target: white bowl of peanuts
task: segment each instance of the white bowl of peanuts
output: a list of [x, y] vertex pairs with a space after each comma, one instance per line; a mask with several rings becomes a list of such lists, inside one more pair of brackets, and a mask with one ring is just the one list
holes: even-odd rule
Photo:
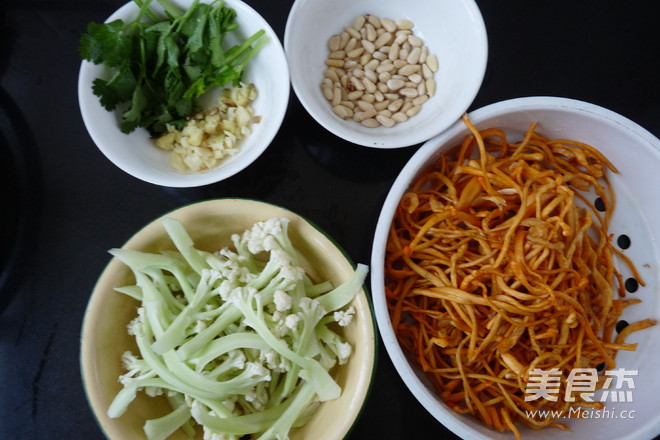
[[373, 148], [397, 148], [419, 144], [440, 133], [458, 120], [471, 104], [481, 85], [485, 71], [488, 51], [486, 29], [478, 7], [472, 0], [430, 2], [418, 0], [404, 2], [297, 0], [291, 9], [286, 26], [284, 40], [293, 89], [299, 100], [312, 117], [327, 130], [352, 143]]

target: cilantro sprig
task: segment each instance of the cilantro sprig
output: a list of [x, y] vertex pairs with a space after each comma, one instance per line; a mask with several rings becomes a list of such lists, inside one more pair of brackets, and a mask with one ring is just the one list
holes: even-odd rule
[[109, 111], [121, 111], [120, 130], [127, 134], [139, 127], [145, 127], [154, 138], [166, 131], [166, 123], [181, 128], [187, 117], [200, 110], [199, 97], [211, 88], [239, 84], [246, 65], [267, 41], [264, 31], [260, 30], [240, 43], [226, 49], [225, 35], [237, 28], [236, 11], [219, 0], [205, 3], [195, 0], [187, 10], [181, 10], [168, 0], [157, 0], [165, 11], [165, 17], [159, 16], [151, 5], [151, 0], [133, 0], [140, 7], [137, 16], [127, 23], [120, 19], [105, 23], [90, 22], [80, 40], [80, 55], [85, 60], [108, 67], [111, 73], [110, 78], [96, 78], [91, 88], [103, 107]]

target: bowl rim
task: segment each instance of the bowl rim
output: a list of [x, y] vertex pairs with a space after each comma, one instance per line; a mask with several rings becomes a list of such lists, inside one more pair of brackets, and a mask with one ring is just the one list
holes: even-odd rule
[[[253, 198], [235, 197], [219, 197], [205, 200], [191, 202], [172, 209], [148, 221], [125, 240], [121, 248], [128, 246], [145, 230], [154, 224], [171, 215], [182, 211], [205, 206], [232, 204], [239, 202], [260, 206], [275, 208], [311, 227], [314, 233], [328, 240], [345, 259], [353, 269], [357, 266], [348, 253], [335, 239], [313, 221], [281, 205], [267, 202]], [[80, 330], [80, 343], [79, 364], [82, 384], [86, 399], [93, 416], [97, 422], [97, 425], [106, 437], [110, 438], [109, 434], [97, 414], [98, 403], [93, 397], [88, 384], [92, 383], [93, 369], [93, 348], [87, 336], [91, 322], [92, 311], [95, 302], [100, 295], [99, 286], [104, 275], [116, 261], [116, 257], [111, 257], [101, 271], [98, 278], [93, 287], [86, 305]], [[358, 411], [353, 415], [353, 420], [345, 427], [345, 431], [340, 433], [342, 438], [346, 438], [356, 426], [365, 408], [373, 387], [378, 364], [379, 354], [377, 326], [372, 298], [366, 279], [361, 288], [361, 292], [367, 306], [366, 312], [369, 317], [369, 322], [365, 324], [369, 334], [369, 338], [365, 343], [371, 346], [365, 351], [366, 359], [370, 364], [369, 374], [364, 377], [363, 386], [359, 388], [357, 398], [362, 399]]]
[[[424, 385], [399, 344], [390, 323], [390, 316], [384, 299], [385, 295], [383, 286], [384, 274], [383, 262], [385, 257], [387, 235], [396, 207], [411, 181], [418, 171], [435, 152], [456, 136], [462, 133], [469, 134], [464, 122], [460, 119], [447, 130], [423, 144], [411, 157], [393, 183], [387, 195], [377, 221], [373, 242], [370, 279], [375, 314], [381, 340], [397, 372], [415, 398], [436, 420], [456, 434], [464, 438], [485, 439], [482, 433], [460, 421], [454, 412], [438, 404], [437, 394]], [[525, 96], [496, 102], [477, 109], [467, 115], [476, 127], [484, 120], [507, 113], [519, 113], [529, 110], [561, 110], [589, 114], [609, 121], [621, 127], [655, 149], [660, 153], [660, 141], [646, 129], [633, 121], [611, 110], [595, 104], [575, 99], [555, 96]], [[631, 434], [631, 438], [642, 440], [653, 430], [660, 432], [660, 418], [645, 430], [638, 430]]]
[[405, 134], [397, 136], [391, 136], [386, 133], [378, 137], [378, 141], [374, 142], [374, 136], [358, 133], [335, 126], [336, 121], [326, 118], [324, 114], [316, 111], [315, 106], [300, 84], [293, 65], [293, 58], [289, 55], [292, 28], [301, 9], [318, 0], [296, 0], [289, 12], [285, 27], [284, 40], [284, 47], [287, 55], [291, 77], [291, 84], [297, 98], [308, 113], [318, 124], [331, 133], [353, 144], [376, 149], [394, 149], [414, 146], [424, 142], [448, 129], [472, 104], [480, 89], [484, 79], [487, 67], [489, 53], [487, 29], [481, 12], [475, 0], [459, 0], [471, 17], [474, 25], [475, 39], [483, 50], [483, 56], [479, 59], [477, 80], [470, 88], [467, 97], [460, 110], [455, 112], [455, 119], [448, 121], [446, 125], [433, 129], [426, 129], [418, 128], [414, 130], [407, 130]]
[[[222, 163], [214, 169], [197, 172], [178, 172], [170, 174], [152, 173], [145, 174], [136, 162], [117, 153], [113, 146], [102, 141], [101, 132], [105, 131], [104, 125], [95, 122], [88, 109], [101, 107], [98, 97], [91, 92], [91, 83], [94, 79], [89, 73], [98, 66], [87, 60], [81, 61], [78, 73], [77, 82], [78, 108], [86, 130], [99, 151], [118, 168], [133, 177], [152, 184], [168, 187], [196, 187], [219, 182], [239, 173], [259, 158], [270, 145], [280, 129], [287, 111], [290, 98], [290, 72], [282, 41], [266, 19], [250, 5], [241, 0], [223, 0], [225, 5], [235, 10], [239, 17], [246, 16], [256, 18], [268, 39], [268, 43], [262, 50], [270, 46], [279, 59], [278, 66], [280, 74], [276, 75], [285, 87], [277, 87], [273, 94], [277, 96], [276, 103], [268, 117], [272, 122], [266, 130], [249, 150], [242, 149], [233, 157], [242, 159], [230, 167], [223, 167]], [[104, 21], [106, 23], [126, 15], [134, 15], [139, 8], [133, 0], [129, 0], [109, 15]], [[194, 0], [178, 0], [184, 4], [190, 4]], [[200, 0], [208, 4], [212, 0]], [[139, 126], [136, 130], [146, 130]], [[246, 71], [251, 68], [249, 62]]]

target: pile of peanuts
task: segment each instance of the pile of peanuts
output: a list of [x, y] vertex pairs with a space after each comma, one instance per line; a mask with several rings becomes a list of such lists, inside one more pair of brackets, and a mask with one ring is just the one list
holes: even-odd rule
[[326, 68], [321, 86], [324, 96], [331, 104], [335, 114], [345, 120], [352, 119], [368, 127], [374, 128], [380, 126], [391, 127], [417, 114], [425, 102], [436, 92], [434, 74], [438, 69], [438, 58], [429, 52], [423, 41], [412, 33], [414, 25], [410, 20], [400, 19], [395, 21], [367, 14], [356, 17], [352, 26], [346, 26], [342, 32], [331, 37], [328, 42], [329, 55], [325, 62]]

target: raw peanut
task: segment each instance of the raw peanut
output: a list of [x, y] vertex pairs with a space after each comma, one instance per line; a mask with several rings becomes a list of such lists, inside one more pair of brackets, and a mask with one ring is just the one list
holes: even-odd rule
[[412, 82], [416, 84], [420, 83], [422, 80], [423, 79], [421, 75], [417, 73], [413, 73], [415, 74], [409, 75], [408, 79]]
[[364, 66], [369, 63], [372, 59], [372, 55], [368, 53], [363, 53], [360, 58], [360, 64]]
[[397, 31], [395, 34], [395, 38], [394, 42], [395, 42], [400, 45], [407, 41], [409, 33], [402, 31]]
[[393, 63], [396, 69], [398, 69], [408, 64], [405, 60], [399, 59], [397, 59], [393, 61]]
[[361, 40], [361, 44], [368, 53], [372, 53], [372, 55], [375, 51], [375, 48], [374, 43], [368, 40]]
[[346, 97], [348, 101], [355, 101], [359, 99], [364, 95], [364, 91], [359, 90], [355, 90], [357, 91], [349, 92], [346, 96]]
[[338, 77], [337, 71], [332, 68], [327, 68], [324, 73], [324, 75], [325, 79], [329, 79], [332, 83], [339, 80], [339, 75]]
[[353, 28], [357, 29], [355, 30], [360, 30], [364, 25], [366, 21], [366, 19], [364, 15], [360, 15], [354, 20], [353, 24]]
[[356, 48], [358, 43], [358, 39], [351, 37], [346, 44], [344, 48], [345, 52], [349, 52]]
[[403, 88], [398, 91], [400, 95], [411, 98], [418, 96], [418, 92], [417, 89], [413, 88]]
[[421, 109], [421, 105], [413, 105], [411, 108], [406, 111], [406, 115], [409, 117], [412, 117], [416, 115]]
[[405, 113], [399, 112], [397, 112], [392, 115], [391, 119], [395, 121], [396, 122], [405, 122], [408, 118], [408, 117]]
[[350, 59], [349, 59], [344, 62], [344, 68], [345, 70], [349, 70], [357, 66], [358, 65], [357, 61]]
[[402, 107], [403, 103], [403, 99], [399, 98], [395, 99], [396, 100], [391, 101], [387, 108], [391, 111], [394, 112], [396, 112]]
[[376, 99], [375, 94], [365, 93], [361, 98], [362, 100], [366, 102], [373, 103]]
[[394, 70], [395, 69], [393, 64], [391, 63], [383, 62], [377, 67], [376, 71], [377, 73], [390, 72]]
[[378, 75], [378, 78], [381, 83], [385, 83], [391, 78], [391, 74], [388, 72], [383, 72]]
[[396, 21], [396, 23], [398, 28], [404, 30], [409, 30], [413, 28], [415, 24], [411, 21], [406, 19], [400, 19]]
[[340, 40], [339, 49], [345, 49], [345, 48], [347, 44], [350, 39], [350, 35], [346, 32], [345, 31], [340, 34]]
[[377, 87], [374, 82], [372, 82], [369, 78], [365, 77], [366, 78], [362, 78], [362, 83], [364, 84], [365, 88], [368, 93], [374, 93], [377, 91]]
[[357, 58], [361, 56], [364, 53], [365, 49], [364, 47], [358, 47], [345, 54], [345, 56], [347, 56], [350, 58]]
[[418, 64], [407, 64], [399, 69], [398, 69], [397, 73], [401, 75], [408, 76], [409, 78], [409, 76], [418, 72], [421, 70], [421, 66]]
[[374, 107], [376, 111], [380, 114], [382, 114], [383, 111], [386, 110], [391, 101], [387, 100], [383, 100], [374, 104]]
[[367, 23], [365, 26], [366, 32], [366, 37], [368, 41], [373, 42], [377, 39], [377, 35], [376, 31], [374, 27], [371, 23]]
[[360, 122], [365, 126], [371, 128], [375, 128], [379, 126], [380, 126], [380, 122], [379, 122], [374, 118], [369, 118], [362, 121]]
[[400, 46], [398, 43], [394, 42], [390, 47], [390, 52], [389, 50], [388, 58], [393, 61], [397, 59], [398, 59], [399, 54]]
[[344, 60], [338, 59], [328, 59], [324, 62], [327, 66], [336, 67], [340, 67], [338, 68], [344, 67]]
[[374, 110], [374, 105], [370, 103], [363, 101], [359, 100], [361, 101], [357, 101], [357, 106], [363, 111], [367, 111]]
[[427, 92], [429, 96], [434, 96], [436, 88], [436, 83], [434, 79], [432, 78], [430, 78], [426, 80], [426, 86]]
[[365, 77], [367, 78], [374, 83], [378, 82], [378, 78], [375, 72], [372, 70], [365, 69], [364, 74], [365, 72]]
[[426, 63], [422, 65], [422, 75], [424, 79], [428, 79], [433, 77], [433, 73], [427, 64]]
[[381, 124], [386, 127], [392, 127], [395, 123], [395, 121], [388, 117], [380, 114], [376, 116], [376, 120]]
[[355, 77], [351, 77], [350, 80], [351, 84], [352, 83], [356, 90], [364, 90], [365, 88], [364, 84], [362, 82], [359, 78]]
[[342, 105], [337, 105], [333, 106], [333, 112], [343, 119], [350, 119], [353, 115], [353, 111], [347, 107], [346, 107]]
[[388, 32], [386, 32], [382, 34], [375, 40], [374, 45], [379, 49], [386, 45], [388, 45], [392, 40], [392, 36], [393, 35]]
[[391, 33], [395, 31], [396, 31], [397, 27], [395, 23], [391, 20], [386, 18], [382, 18], [381, 17], [380, 22], [382, 26], [386, 31]]
[[333, 106], [335, 106], [339, 104], [342, 100], [342, 89], [341, 87], [337, 87], [335, 86], [333, 90], [332, 102]]
[[413, 106], [417, 105], [421, 105], [420, 106], [424, 103], [429, 99], [429, 96], [427, 94], [423, 94], [413, 99], [412, 102]]
[[365, 70], [370, 70], [375, 71], [377, 67], [378, 67], [380, 63], [379, 60], [375, 59], [373, 59], [367, 63], [364, 67], [365, 67]]
[[407, 57], [406, 61], [410, 64], [414, 65], [418, 63], [421, 52], [421, 49], [418, 47], [414, 47]]
[[353, 119], [359, 122], [361, 122], [367, 119], [375, 117], [377, 114], [376, 110], [373, 107], [372, 109], [361, 112], [355, 112]]
[[359, 31], [353, 27], [351, 26], [347, 26], [343, 29], [350, 35], [357, 40], [361, 39], [361, 35]]
[[422, 46], [421, 49], [421, 51], [419, 61], [420, 64], [424, 64], [428, 55], [428, 50], [426, 46]]
[[426, 83], [424, 82], [422, 82], [417, 85], [417, 89], [418, 95], [425, 95], [426, 93]]
[[436, 55], [432, 54], [429, 54], [426, 59], [426, 63], [432, 72], [437, 72], [439, 67], [438, 62]]
[[340, 49], [340, 45], [341, 39], [340, 35], [334, 35], [329, 39], [328, 44], [328, 49], [332, 52], [338, 51]]
[[403, 80], [397, 79], [389, 79], [386, 84], [389, 90], [394, 91], [396, 91], [403, 88], [405, 84]]
[[373, 27], [377, 29], [382, 27], [381, 19], [373, 15], [369, 14], [367, 16], [367, 20]]
[[407, 40], [411, 46], [421, 47], [422, 45], [422, 41], [420, 38], [413, 35], [409, 35]]
[[329, 58], [336, 59], [344, 59], [346, 56], [346, 52], [343, 50], [336, 50], [338, 51], [331, 52], [329, 56]]
[[383, 53], [384, 52], [376, 51], [378, 52], [374, 52], [372, 56], [376, 59], [379, 60], [384, 60], [389, 56]]

